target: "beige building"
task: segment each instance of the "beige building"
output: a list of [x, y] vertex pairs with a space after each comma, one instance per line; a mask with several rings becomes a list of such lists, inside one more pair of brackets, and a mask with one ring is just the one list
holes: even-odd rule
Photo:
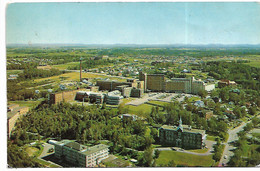
[[198, 94], [200, 90], [203, 90], [210, 91], [214, 89], [215, 89], [215, 84], [207, 84], [200, 80], [195, 80], [195, 78], [194, 77], [186, 78], [174, 78], [170, 80], [165, 80], [165, 78], [163, 74], [148, 74], [140, 72], [139, 77], [140, 80], [144, 81], [144, 90], [159, 91], [171, 92], [178, 93], [185, 93]]
[[57, 142], [57, 141], [53, 143], [55, 147], [55, 157], [59, 159], [64, 160], [70, 163], [75, 166], [82, 167], [93, 167], [97, 165], [104, 159], [108, 157], [109, 151], [108, 146], [103, 144], [95, 145], [97, 146], [89, 147], [85, 146], [73, 141], [69, 140], [64, 140]]

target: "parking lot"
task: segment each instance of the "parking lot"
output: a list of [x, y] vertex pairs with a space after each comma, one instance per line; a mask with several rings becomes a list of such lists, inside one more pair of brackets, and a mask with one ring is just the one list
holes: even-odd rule
[[171, 102], [175, 100], [179, 101], [180, 102], [184, 101], [184, 98], [187, 97], [189, 98], [194, 96], [196, 95], [187, 94], [181, 93], [183, 94], [173, 93], [147, 93], [141, 98], [136, 99], [125, 104], [128, 105], [138, 106], [145, 103], [147, 103], [146, 102], [155, 100], [165, 102]]

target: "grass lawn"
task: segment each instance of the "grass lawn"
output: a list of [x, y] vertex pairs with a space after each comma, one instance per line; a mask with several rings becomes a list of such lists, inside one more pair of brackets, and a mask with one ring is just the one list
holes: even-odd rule
[[30, 156], [33, 156], [38, 150], [39, 152], [39, 149], [35, 147], [28, 147], [25, 149], [26, 153]]
[[9, 75], [15, 75], [23, 72], [23, 70], [6, 70], [6, 74]]
[[212, 159], [212, 155], [205, 156], [201, 156], [190, 154], [180, 152], [172, 151], [161, 151], [159, 157], [156, 161], [157, 165], [164, 164], [168, 164], [169, 161], [172, 160], [178, 165], [181, 166], [200, 166], [209, 167], [213, 165], [214, 164], [214, 160]]
[[125, 104], [124, 108], [128, 109], [128, 113], [132, 114], [136, 114], [138, 116], [144, 116], [144, 117], [151, 112], [151, 111], [154, 106], [152, 105], [146, 104], [142, 104], [138, 106], [126, 105]]
[[13, 104], [19, 104], [19, 106], [24, 107], [30, 107], [31, 108], [36, 106], [41, 103], [41, 100], [37, 101], [11, 101], [8, 103]]
[[191, 150], [186, 150], [186, 151], [198, 153], [205, 153], [210, 149], [203, 148], [205, 149], [201, 149]]
[[166, 104], [170, 104], [168, 102], [156, 101], [149, 101], [149, 103], [160, 105], [164, 106]]
[[[33, 81], [38, 82], [46, 80], [57, 81], [58, 81], [62, 78], [66, 78], [66, 80], [71, 81], [79, 81], [79, 79], [80, 73], [78, 72], [69, 72], [71, 73], [67, 73], [56, 76], [49, 77], [45, 78], [36, 79]], [[83, 71], [82, 75], [82, 78], [88, 78], [92, 79], [97, 78], [109, 78], [109, 76], [100, 75], [89, 73], [85, 73]], [[111, 78], [111, 80], [125, 81], [125, 79], [115, 78]]]
[[253, 60], [255, 61], [251, 61], [248, 63], [244, 63], [252, 67], [255, 67], [260, 68], [260, 60]]
[[216, 141], [214, 140], [218, 137], [215, 136], [207, 135], [206, 139], [207, 137], [207, 140]]
[[59, 70], [64, 70], [68, 68], [69, 66], [73, 66], [78, 65], [81, 63], [79, 62], [69, 62], [69, 63], [57, 65], [52, 65], [52, 68], [61, 69]]
[[152, 148], [157, 148], [162, 147], [162, 145], [156, 144], [152, 144]]
[[45, 166], [46, 167], [55, 168], [59, 168], [59, 166], [57, 165], [55, 165], [44, 160], [41, 160], [37, 158], [35, 160], [39, 163]]
[[120, 104], [123, 105], [124, 105], [129, 102], [133, 100], [135, 100], [135, 98], [125, 98], [123, 99], [122, 99]]
[[202, 100], [201, 99], [200, 97], [192, 97], [188, 99], [189, 102], [193, 102], [198, 100]]

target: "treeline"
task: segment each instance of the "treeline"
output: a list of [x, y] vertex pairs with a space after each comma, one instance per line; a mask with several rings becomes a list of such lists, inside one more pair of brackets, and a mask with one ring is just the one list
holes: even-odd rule
[[38, 63], [34, 62], [24, 63], [26, 62], [19, 62], [21, 63], [17, 64], [12, 63], [7, 65], [7, 70], [20, 70], [31, 67], [32, 68], [36, 68], [38, 65]]
[[27, 132], [38, 133], [46, 138], [51, 137], [58, 139], [75, 139], [79, 142], [85, 144], [91, 141], [108, 140], [112, 141], [115, 145], [119, 145], [123, 147], [132, 148], [138, 150], [143, 150], [151, 145], [158, 133], [156, 129], [151, 129], [145, 125], [143, 121], [126, 121], [122, 122], [118, 115], [119, 114], [117, 109], [101, 109], [96, 105], [84, 107], [67, 103], [62, 103], [55, 105], [48, 106], [50, 105], [45, 104], [30, 112], [19, 122], [16, 125], [17, 128], [11, 138], [17, 144], [21, 145], [27, 142], [31, 139], [28, 135], [23, 135]]
[[47, 92], [43, 91], [37, 94], [35, 91], [35, 89], [28, 89], [28, 87], [33, 87], [38, 85], [45, 84], [49, 83], [49, 81], [44, 81], [36, 83], [27, 82], [23, 82], [23, 81], [28, 80], [40, 78], [44, 78], [62, 74], [65, 71], [61, 71], [57, 69], [43, 70], [30, 67], [29, 68], [25, 68], [23, 72], [19, 74], [18, 73], [18, 78], [15, 80], [7, 80], [7, 99], [12, 101], [19, 100], [32, 99], [36, 99], [40, 97], [46, 97]]
[[227, 48], [223, 50], [222, 50], [218, 48], [186, 48], [184, 49], [180, 47], [180, 48], [169, 47], [165, 48], [166, 47], [158, 48], [135, 48], [137, 47], [129, 48], [125, 48], [120, 48], [102, 49], [99, 53], [100, 55], [119, 56], [125, 56], [123, 55], [130, 56], [134, 56], [147, 55], [168, 56], [179, 56], [183, 57], [186, 56], [199, 58], [203, 57], [228, 56], [235, 56], [254, 55], [259, 54], [260, 50], [259, 48]]
[[202, 65], [202, 70], [205, 72], [209, 72], [209, 76], [211, 76], [218, 80], [221, 79], [226, 79], [234, 81], [242, 85], [243, 88], [247, 89], [260, 90], [260, 68], [257, 68], [249, 66], [244, 64], [233, 62], [216, 61], [212, 61], [210, 62], [205, 63], [207, 64]]
[[36, 93], [34, 88], [30, 89], [26, 89], [29, 87], [33, 87], [35, 86], [49, 83], [49, 81], [44, 81], [36, 83], [24, 82], [23, 83], [18, 81], [19, 80], [8, 80], [7, 83], [7, 97], [8, 101], [24, 100], [31, 99], [37, 99], [43, 97], [47, 97], [47, 91], [41, 91], [38, 93]]
[[30, 68], [25, 68], [23, 72], [19, 74], [18, 80], [25, 80], [29, 79], [44, 78], [49, 77], [62, 74], [64, 73], [64, 71], [60, 71], [60, 70], [52, 68], [53, 69], [47, 70], [39, 69], [28, 67]]
[[[82, 68], [85, 69], [95, 68], [95, 67], [103, 65], [115, 64], [117, 62], [114, 60], [106, 59], [103, 59], [99, 60], [90, 60], [82, 61]], [[74, 66], [70, 66], [66, 69], [71, 70], [78, 70], [80, 69], [80, 65], [76, 65]]]

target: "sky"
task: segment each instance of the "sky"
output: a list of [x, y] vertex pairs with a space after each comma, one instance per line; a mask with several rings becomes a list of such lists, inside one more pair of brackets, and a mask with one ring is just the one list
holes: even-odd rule
[[181, 2], [142, 2], [133, 2], [135, 3], [119, 2], [115, 3], [109, 2], [83, 2], [79, 3], [13, 3], [8, 5], [6, 11], [6, 44], [53, 44], [57, 43], [68, 44], [260, 44], [260, 3], [254, 2], [229, 2], [216, 2], [212, 3], [201, 2], [197, 3]]

